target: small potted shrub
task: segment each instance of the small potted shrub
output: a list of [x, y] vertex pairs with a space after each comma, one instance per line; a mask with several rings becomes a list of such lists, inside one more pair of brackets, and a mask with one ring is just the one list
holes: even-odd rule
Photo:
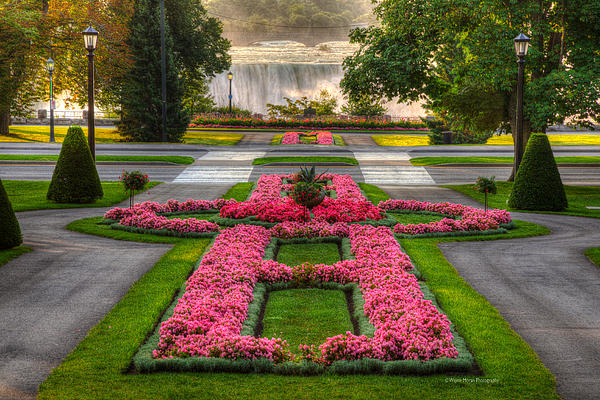
[[483, 193], [485, 197], [485, 210], [487, 213], [488, 205], [488, 194], [497, 194], [497, 187], [495, 181], [495, 175], [489, 178], [481, 176], [476, 179], [475, 188], [479, 193]]
[[146, 185], [149, 181], [148, 176], [139, 171], [132, 171], [130, 172], [124, 170], [119, 180], [123, 183], [125, 191], [129, 191], [130, 197], [130, 201], [129, 203], [131, 209], [134, 203], [134, 198], [135, 192], [143, 190]]

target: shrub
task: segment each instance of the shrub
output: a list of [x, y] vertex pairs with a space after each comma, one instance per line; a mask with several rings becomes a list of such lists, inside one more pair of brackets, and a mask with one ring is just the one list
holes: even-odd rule
[[[493, 132], [477, 133], [464, 132], [453, 130], [451, 136], [451, 144], [485, 144], [490, 137], [493, 136]], [[426, 119], [422, 118], [422, 120], [430, 130], [431, 132], [428, 136], [431, 145], [445, 145], [443, 132], [451, 130], [442, 119]]]
[[560, 211], [565, 209], [568, 204], [564, 189], [548, 138], [545, 134], [532, 134], [529, 140], [521, 163], [515, 178], [513, 188], [508, 201], [509, 207], [526, 210]]
[[485, 197], [485, 211], [487, 211], [488, 205], [488, 194], [497, 194], [497, 187], [495, 181], [495, 175], [489, 178], [481, 176], [479, 176], [475, 183], [475, 188], [479, 193], [483, 193]]
[[84, 134], [80, 127], [70, 127], [64, 140], [48, 191], [47, 196], [48, 200], [65, 203], [90, 203], [103, 196], [103, 192], [97, 170]]
[[19, 224], [14, 212], [8, 196], [0, 178], [0, 249], [7, 249], [19, 246], [22, 242], [22, 236]]
[[119, 180], [123, 183], [126, 192], [129, 192], [130, 198], [130, 207], [133, 207], [134, 202], [134, 198], [135, 192], [143, 190], [146, 185], [149, 181], [148, 176], [136, 170], [129, 172], [124, 170]]

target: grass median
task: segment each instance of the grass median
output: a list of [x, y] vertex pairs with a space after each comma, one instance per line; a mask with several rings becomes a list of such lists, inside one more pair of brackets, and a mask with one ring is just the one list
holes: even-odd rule
[[[424, 166], [446, 164], [486, 164], [488, 163], [493, 164], [502, 163], [511, 164], [513, 161], [513, 157], [419, 157], [410, 159], [411, 164], [417, 166]], [[575, 156], [571, 157], [555, 157], [555, 161], [560, 164], [561, 163], [600, 163], [600, 157], [588, 156]]]
[[[50, 181], [31, 181], [9, 180], [3, 180], [2, 182], [6, 190], [14, 211], [23, 211], [47, 209], [81, 208], [98, 207], [107, 207], [121, 202], [127, 199], [130, 195], [124, 190], [121, 182], [101, 182], [104, 194], [103, 198], [99, 199], [92, 203], [57, 203], [46, 199]], [[161, 182], [151, 182], [146, 186], [146, 190], [158, 185]]]
[[355, 165], [359, 165], [359, 162], [355, 158], [347, 157], [337, 157], [333, 156], [329, 157], [325, 156], [305, 156], [291, 157], [282, 156], [280, 157], [270, 157], [258, 158], [253, 160], [252, 165], [262, 165], [272, 163], [343, 163]]
[[[167, 162], [177, 164], [189, 165], [193, 163], [195, 159], [193, 157], [183, 156], [142, 156], [120, 155], [96, 155], [96, 161], [133, 162]], [[4, 161], [8, 160], [13, 161], [57, 161], [59, 156], [57, 155], [48, 155], [0, 154], [0, 161]]]
[[485, 383], [474, 384], [475, 377], [437, 375], [419, 376], [354, 375], [350, 376], [324, 375], [310, 377], [221, 373], [179, 373], [127, 374], [134, 352], [154, 328], [158, 317], [171, 301], [176, 290], [183, 284], [206, 246], [207, 240], [188, 240], [136, 234], [111, 230], [108, 226], [98, 225], [100, 217], [77, 221], [69, 225], [69, 229], [116, 239], [175, 244], [145, 276], [135, 283], [126, 295], [84, 339], [39, 388], [39, 399], [100, 398], [170, 399], [175, 398], [235, 399], [239, 398], [270, 399], [325, 398], [329, 399], [404, 398], [448, 399], [517, 398], [558, 399], [555, 389], [555, 379], [532, 350], [511, 328], [494, 307], [463, 280], [437, 247], [439, 241], [504, 239], [547, 234], [548, 230], [534, 224], [519, 221], [509, 234], [492, 236], [446, 239], [408, 239], [402, 241], [403, 246], [426, 278], [429, 286], [446, 312], [468, 344], [484, 374]]

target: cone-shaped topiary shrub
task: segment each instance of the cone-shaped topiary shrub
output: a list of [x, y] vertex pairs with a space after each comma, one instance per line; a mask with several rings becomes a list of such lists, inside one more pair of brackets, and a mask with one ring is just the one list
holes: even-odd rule
[[568, 205], [566, 195], [548, 138], [545, 134], [532, 134], [529, 140], [521, 163], [514, 181], [513, 189], [509, 197], [508, 204], [510, 208], [528, 210], [560, 211], [565, 209]]
[[0, 181], [0, 249], [7, 249], [19, 246], [22, 242], [22, 236], [19, 224], [1, 180]]
[[103, 196], [103, 191], [93, 158], [89, 149], [85, 135], [80, 127], [70, 127], [64, 140], [61, 150], [53, 175], [47, 195], [48, 199], [58, 202], [67, 203], [90, 203]]

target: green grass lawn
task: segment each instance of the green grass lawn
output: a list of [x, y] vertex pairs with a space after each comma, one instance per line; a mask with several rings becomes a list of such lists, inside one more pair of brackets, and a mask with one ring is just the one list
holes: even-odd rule
[[[96, 161], [116, 161], [139, 162], [169, 162], [171, 163], [188, 165], [194, 163], [194, 158], [186, 156], [146, 156], [114, 155], [96, 155]], [[0, 160], [13, 160], [18, 161], [22, 160], [29, 161], [58, 161], [58, 155], [22, 155], [0, 154]]]
[[310, 156], [288, 157], [283, 156], [281, 157], [268, 157], [258, 158], [253, 160], [252, 165], [262, 165], [270, 163], [291, 162], [297, 163], [320, 162], [327, 162], [346, 163], [354, 165], [359, 165], [359, 162], [355, 158], [347, 157], [338, 157]]
[[[31, 181], [3, 180], [2, 182], [6, 190], [14, 211], [23, 211], [43, 209], [76, 208], [99, 207], [107, 207], [120, 202], [128, 198], [128, 193], [124, 191], [122, 183], [118, 182], [102, 182], [102, 186], [104, 193], [104, 197], [92, 203], [80, 204], [55, 203], [46, 199], [48, 188], [51, 182], [47, 181]], [[159, 184], [161, 182], [150, 182], [147, 186], [148, 189]]]
[[398, 223], [403, 224], [420, 224], [427, 223], [435, 221], [439, 221], [444, 218], [443, 216], [429, 215], [425, 214], [409, 213], [411, 214], [403, 213], [396, 213], [388, 212], [387, 214], [398, 221]]
[[372, 138], [378, 146], [424, 146], [429, 145], [429, 137], [426, 135], [412, 135], [408, 134], [396, 135], [386, 135], [372, 135]]
[[[600, 145], [600, 135], [590, 134], [583, 134], [577, 135], [573, 134], [551, 134], [547, 136], [551, 145]], [[497, 136], [493, 136], [489, 138], [486, 144], [491, 145], [513, 145], [513, 139], [512, 135], [501, 135]]]
[[206, 145], [213, 145], [228, 146], [235, 145], [242, 139], [244, 135], [242, 134], [223, 132], [204, 132], [198, 131], [188, 130], [183, 138], [183, 143], [189, 144]]
[[[600, 187], [570, 186], [566, 185], [564, 186], [569, 205], [566, 211], [560, 212], [553, 212], [549, 211], [544, 213], [570, 215], [600, 218], [600, 210], [588, 210], [586, 206], [600, 206]], [[507, 209], [507, 200], [512, 188], [513, 183], [501, 181], [496, 183], [498, 190], [497, 195], [488, 195], [488, 206], [492, 208]], [[470, 185], [448, 185], [442, 186], [455, 190], [468, 196], [478, 201], [483, 204], [484, 200], [484, 195], [475, 191], [473, 183]], [[525, 211], [528, 212], [538, 212], [536, 211]]]
[[9, 249], [0, 250], [0, 266], [4, 265], [5, 264], [12, 259], [15, 258], [19, 257], [21, 255], [31, 251], [32, 249], [28, 247], [22, 246], [20, 246], [15, 248]]
[[353, 330], [344, 292], [340, 290], [308, 289], [290, 289], [270, 292], [263, 320], [263, 328], [262, 337], [278, 337], [287, 341], [293, 353], [299, 354], [298, 345], [302, 344], [318, 346], [324, 342], [327, 338]]
[[350, 376], [322, 375], [309, 377], [226, 373], [181, 373], [127, 374], [131, 359], [139, 346], [153, 329], [158, 318], [171, 302], [174, 294], [185, 281], [208, 242], [204, 240], [189, 240], [111, 230], [108, 226], [98, 225], [99, 217], [73, 222], [68, 229], [117, 239], [174, 244], [174, 248], [165, 254], [157, 264], [136, 283], [122, 299], [49, 376], [39, 389], [39, 399], [91, 398], [180, 399], [194, 398], [217, 399], [312, 399], [316, 398], [331, 399], [413, 398], [422, 399], [510, 399], [515, 398], [558, 399], [555, 389], [555, 379], [531, 349], [511, 328], [494, 307], [462, 279], [436, 246], [440, 241], [463, 240], [488, 240], [524, 237], [550, 233], [546, 229], [534, 224], [518, 221], [515, 229], [504, 235], [446, 239], [405, 239], [402, 244], [422, 273], [441, 306], [465, 339], [488, 383], [475, 383], [458, 379], [450, 381], [447, 375], [413, 376], [354, 375]]
[[[423, 166], [444, 164], [461, 163], [507, 163], [509, 164], [513, 162], [513, 157], [419, 157], [410, 159], [411, 163], [416, 166]], [[600, 163], [600, 157], [588, 156], [575, 156], [573, 157], [555, 157], [555, 161], [558, 163]]]
[[[235, 145], [243, 138], [243, 134], [223, 132], [205, 132], [189, 130], [185, 134], [183, 138], [183, 143], [205, 145]], [[0, 135], [0, 142], [49, 142], [50, 133], [49, 126], [20, 126], [16, 125], [9, 128], [9, 135]], [[115, 143], [122, 142], [124, 138], [121, 136], [115, 128], [95, 128], [95, 138], [97, 143]], [[69, 126], [55, 126], [55, 139], [57, 143], [61, 143], [66, 135]], [[87, 137], [87, 127], [82, 127], [83, 130]]]
[[240, 202], [245, 201], [252, 191], [254, 186], [254, 182], [241, 182], [232, 186], [221, 198], [228, 199], [232, 198]]
[[584, 254], [595, 264], [600, 267], [600, 247], [595, 247], [597, 248], [591, 248], [586, 250]]
[[358, 184], [360, 188], [366, 197], [375, 205], [379, 204], [380, 201], [384, 201], [390, 198], [385, 192], [375, 185], [368, 184], [363, 182], [359, 182]]
[[340, 259], [338, 245], [334, 243], [310, 243], [306, 244], [285, 244], [280, 247], [277, 257], [277, 261], [290, 266], [294, 266], [306, 263], [331, 265], [341, 260]]

